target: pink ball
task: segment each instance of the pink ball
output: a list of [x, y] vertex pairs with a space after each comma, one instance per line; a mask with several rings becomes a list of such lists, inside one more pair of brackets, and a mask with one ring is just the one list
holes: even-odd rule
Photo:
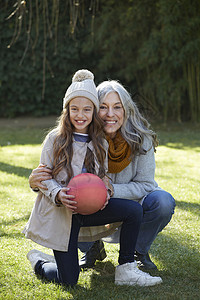
[[69, 194], [71, 194], [75, 196], [74, 200], [77, 202], [76, 207], [77, 207], [76, 211], [80, 214], [87, 215], [92, 214], [96, 212], [102, 208], [105, 203], [107, 195], [107, 190], [103, 181], [96, 175], [89, 173], [82, 173], [72, 178], [69, 183], [67, 187], [70, 188]]

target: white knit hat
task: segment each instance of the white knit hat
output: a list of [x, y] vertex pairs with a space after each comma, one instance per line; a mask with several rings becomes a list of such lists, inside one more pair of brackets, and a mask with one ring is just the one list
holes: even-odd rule
[[72, 79], [72, 83], [67, 90], [64, 97], [63, 102], [63, 110], [70, 101], [71, 100], [76, 97], [85, 97], [92, 101], [96, 108], [98, 112], [99, 108], [99, 104], [97, 92], [96, 87], [94, 81], [94, 77], [93, 73], [87, 70], [82, 69], [82, 70], [77, 71], [74, 75]]

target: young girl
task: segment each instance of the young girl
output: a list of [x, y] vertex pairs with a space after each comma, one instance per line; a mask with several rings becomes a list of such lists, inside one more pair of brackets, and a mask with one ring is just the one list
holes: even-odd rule
[[[106, 152], [107, 146], [102, 137], [102, 124], [97, 114], [99, 109], [99, 103], [92, 73], [86, 70], [80, 70], [74, 76], [72, 82], [65, 95], [63, 103], [63, 111], [57, 127], [48, 134], [45, 140], [40, 162], [53, 170], [53, 178], [49, 180], [44, 181], [47, 189], [40, 189], [30, 218], [24, 230], [26, 237], [31, 239], [37, 243], [46, 247], [53, 249], [54, 257], [48, 255], [37, 250], [31, 250], [27, 255], [35, 272], [48, 280], [67, 285], [73, 285], [77, 283], [79, 274], [78, 254], [77, 245], [78, 237], [83, 241], [96, 240], [106, 235], [110, 235], [119, 224], [118, 222], [122, 222], [120, 241], [119, 261], [119, 265], [116, 269], [115, 278], [115, 284], [121, 284], [145, 286], [158, 284], [163, 280], [159, 277], [152, 277], [148, 274], [143, 272], [138, 269], [134, 257], [135, 246], [142, 218], [142, 209], [141, 205], [131, 200], [115, 198], [111, 198], [103, 209], [91, 215], [82, 215], [76, 213], [76, 202], [73, 200], [74, 196], [70, 195], [70, 191], [67, 187], [69, 181], [72, 177], [84, 172], [96, 173], [100, 178], [104, 178], [106, 170]], [[111, 223], [110, 226], [104, 226]]]

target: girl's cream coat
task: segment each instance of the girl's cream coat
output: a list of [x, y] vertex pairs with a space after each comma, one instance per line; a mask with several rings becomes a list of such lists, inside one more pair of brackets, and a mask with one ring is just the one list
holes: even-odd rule
[[[64, 168], [57, 176], [56, 179], [53, 179], [45, 181], [48, 190], [41, 190], [38, 194], [30, 218], [23, 231], [26, 237], [41, 245], [55, 250], [64, 251], [68, 251], [68, 246], [71, 228], [72, 212], [62, 205], [57, 205], [55, 201], [56, 196], [62, 187], [67, 186], [68, 182], [67, 173]], [[115, 228], [120, 224], [117, 223], [107, 226], [87, 227], [81, 228], [79, 236], [79, 241], [94, 241], [99, 239], [99, 238], [107, 236], [114, 232]], [[88, 146], [94, 153], [92, 142], [86, 143], [73, 141], [73, 157], [71, 162], [73, 170], [75, 176], [81, 173], [87, 149]], [[42, 152], [40, 163], [47, 165], [48, 167], [52, 169], [53, 145], [56, 134], [53, 130], [46, 138]], [[98, 164], [95, 157], [95, 163], [96, 171], [98, 174]], [[105, 150], [108, 147], [105, 140]]]

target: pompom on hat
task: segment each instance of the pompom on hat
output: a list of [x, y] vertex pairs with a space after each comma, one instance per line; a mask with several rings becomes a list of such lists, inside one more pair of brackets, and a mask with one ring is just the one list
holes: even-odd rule
[[99, 108], [99, 104], [97, 92], [96, 87], [94, 81], [94, 77], [93, 73], [87, 70], [83, 69], [78, 71], [74, 74], [74, 75], [72, 79], [72, 83], [67, 90], [64, 97], [63, 102], [63, 110], [66, 106], [73, 98], [78, 97], [85, 97], [89, 99], [95, 106], [98, 112]]

